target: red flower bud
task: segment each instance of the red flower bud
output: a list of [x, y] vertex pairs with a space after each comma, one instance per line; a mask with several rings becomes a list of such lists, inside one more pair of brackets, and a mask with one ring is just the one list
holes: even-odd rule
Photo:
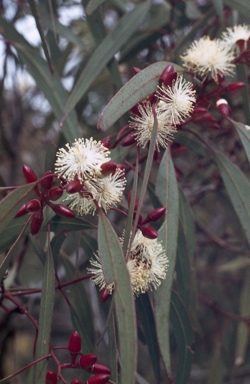
[[63, 189], [60, 187], [56, 187], [51, 189], [48, 191], [48, 196], [50, 200], [55, 201], [59, 199], [63, 194]]
[[101, 373], [110, 375], [111, 373], [111, 372], [110, 368], [103, 364], [97, 362], [93, 364], [91, 368], [91, 373], [97, 374], [101, 374]]
[[135, 67], [132, 68], [135, 76], [137, 74], [142, 70], [136, 67]]
[[115, 162], [111, 161], [107, 162], [106, 162], [101, 165], [101, 173], [105, 176], [106, 176], [114, 172], [115, 172], [116, 168], [117, 168], [117, 164]]
[[121, 143], [122, 146], [129, 146], [135, 143], [136, 141], [134, 135], [134, 134], [135, 133], [131, 132], [127, 134], [123, 139]]
[[214, 130], [218, 130], [222, 128], [221, 127], [219, 124], [215, 123], [211, 125], [208, 127]]
[[100, 299], [102, 303], [103, 303], [109, 299], [112, 295], [111, 293], [110, 295], [110, 290], [108, 290], [105, 286], [105, 288], [101, 290], [100, 295]]
[[187, 151], [187, 147], [182, 146], [178, 146], [180, 147], [174, 148], [171, 152], [172, 156], [176, 156]]
[[234, 82], [232, 83], [227, 85], [226, 89], [230, 92], [233, 92], [241, 89], [245, 87], [247, 85], [243, 82]]
[[173, 64], [169, 64], [163, 71], [160, 77], [160, 86], [162, 83], [166, 86], [172, 86], [173, 81], [175, 81], [177, 77], [177, 73], [174, 69], [174, 68]]
[[23, 165], [23, 169], [22, 167], [23, 174], [27, 182], [27, 183], [31, 183], [37, 180], [38, 179], [36, 175], [32, 169], [28, 166], [27, 165]]
[[200, 106], [198, 106], [194, 108], [192, 113], [195, 114], [203, 114], [208, 112], [207, 108]]
[[45, 384], [57, 384], [58, 380], [57, 375], [54, 371], [47, 371], [46, 374], [46, 379]]
[[35, 211], [32, 215], [31, 226], [31, 234], [34, 235], [38, 233], [41, 228], [43, 221], [43, 212], [44, 211], [40, 210], [36, 212]]
[[161, 208], [157, 208], [153, 210], [149, 213], [147, 217], [143, 222], [143, 223], [151, 221], [156, 221], [164, 215], [166, 211], [166, 208], [164, 207], [159, 207]]
[[156, 239], [158, 237], [158, 233], [157, 232], [153, 227], [147, 226], [145, 227], [140, 228], [143, 235], [144, 236], [147, 238], [152, 239]]
[[26, 207], [26, 203], [24, 204], [22, 204], [24, 205], [20, 208], [15, 216], [15, 218], [21, 217], [26, 214], [28, 213], [28, 211]]
[[193, 121], [198, 122], [217, 122], [217, 119], [209, 112], [207, 112], [199, 116], [193, 116]]
[[67, 193], [72, 194], [79, 192], [83, 187], [83, 186], [77, 178], [76, 180], [74, 180], [70, 182], [66, 185], [66, 189]]
[[108, 149], [110, 148], [110, 136], [107, 136], [101, 140], [102, 145]]
[[48, 190], [52, 187], [53, 181], [54, 176], [52, 171], [50, 170], [44, 173], [43, 177], [40, 182], [41, 186], [46, 189]]
[[26, 208], [28, 212], [35, 212], [39, 210], [40, 208], [41, 210], [41, 205], [39, 200], [35, 199], [31, 200], [26, 203]]
[[53, 211], [58, 215], [69, 218], [74, 218], [75, 216], [74, 212], [69, 208], [61, 204], [56, 204], [48, 203], [48, 204]]
[[94, 376], [93, 376], [88, 379], [87, 384], [105, 384], [109, 381], [110, 375], [108, 374], [98, 374]]
[[231, 115], [231, 110], [229, 106], [227, 101], [224, 99], [220, 99], [216, 102], [216, 106], [218, 111], [222, 116], [227, 117]]
[[84, 369], [89, 369], [95, 363], [97, 359], [96, 355], [92, 354], [81, 355], [79, 362], [80, 367]]
[[84, 383], [80, 380], [76, 378], [75, 378], [71, 380], [70, 384], [82, 384]]
[[72, 353], [79, 353], [81, 350], [81, 338], [80, 334], [76, 331], [74, 331], [70, 336], [68, 344], [68, 350]]

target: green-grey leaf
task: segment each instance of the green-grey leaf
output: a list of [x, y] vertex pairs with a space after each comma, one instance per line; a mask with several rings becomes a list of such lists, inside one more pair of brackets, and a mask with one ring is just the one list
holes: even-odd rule
[[129, 80], [116, 94], [109, 103], [104, 109], [101, 114], [98, 121], [98, 127], [105, 131], [117, 121], [121, 116], [132, 108], [136, 104], [145, 98], [150, 94], [156, 91], [157, 86], [159, 79], [159, 77], [168, 64], [171, 64], [169, 62], [161, 61], [153, 64], [141, 71]]
[[170, 304], [171, 298], [171, 292], [175, 268], [178, 230], [179, 214], [179, 196], [177, 183], [174, 169], [169, 149], [167, 149], [162, 159], [156, 181], [156, 193], [164, 207], [166, 207], [166, 214], [165, 221], [159, 232], [159, 238], [166, 250], [167, 255], [169, 259], [169, 265], [166, 278], [154, 293], [154, 312], [155, 316], [156, 330], [160, 351], [167, 371], [170, 371], [171, 367], [170, 360], [169, 323]]
[[178, 286], [178, 291], [187, 308], [189, 308], [191, 303], [191, 294], [192, 296], [191, 284], [192, 280], [191, 273], [193, 263], [194, 249], [194, 225], [192, 216], [191, 211], [189, 205], [181, 191], [180, 191], [179, 195], [180, 201], [180, 213], [179, 228], [178, 239], [177, 256], [176, 267]]
[[95, 50], [88, 62], [76, 84], [72, 91], [65, 108], [65, 114], [63, 118], [69, 114], [86, 92], [91, 84], [98, 75], [105, 67], [112, 58], [129, 39], [141, 24], [145, 17], [149, 9], [149, 2], [145, 2], [123, 17], [114, 30], [108, 35], [104, 39]]
[[8, 226], [13, 219], [21, 205], [27, 200], [27, 197], [32, 190], [33, 190], [35, 183], [30, 183], [16, 188], [15, 190], [11, 192], [0, 201], [0, 234]]
[[250, 183], [246, 176], [242, 173], [240, 169], [235, 165], [225, 156], [222, 153], [216, 152], [216, 156], [215, 158], [228, 194], [237, 215], [245, 232], [246, 237], [250, 244], [250, 193], [249, 195], [250, 187]]
[[242, 143], [244, 147], [247, 157], [250, 163], [250, 126], [238, 122], [232, 121], [231, 121], [234, 126], [236, 129], [240, 137]]
[[[78, 282], [75, 284], [73, 284], [68, 287], [67, 297], [70, 299], [71, 304], [70, 311], [73, 325], [75, 330], [76, 330], [81, 334], [82, 342], [82, 353], [88, 353], [93, 350], [94, 338], [93, 322], [89, 320], [92, 318], [92, 313], [89, 301], [88, 295], [87, 295], [82, 282]], [[73, 280], [80, 276], [76, 268], [71, 261], [66, 255], [62, 255], [61, 259], [65, 268], [67, 281]]]
[[189, 317], [185, 307], [183, 303], [178, 296], [174, 291], [172, 292], [171, 305], [170, 318], [177, 345], [178, 357], [178, 361], [174, 384], [187, 384], [190, 373], [192, 362], [192, 352], [191, 345], [193, 341], [193, 334], [191, 325]]
[[[44, 271], [44, 275], [42, 289], [42, 293], [40, 305], [39, 320], [39, 328], [37, 341], [36, 346], [36, 358], [42, 357], [49, 353], [50, 343], [50, 339], [52, 322], [54, 306], [55, 292], [55, 275], [53, 257], [50, 246], [49, 244], [48, 251]], [[44, 360], [37, 364], [30, 370], [27, 382], [27, 384], [40, 383], [44, 383], [47, 367], [48, 360]]]
[[238, 11], [243, 15], [249, 15], [250, 13], [250, 4], [248, 1], [242, 0], [223, 0], [223, 2], [224, 4], [229, 6], [230, 8], [234, 8]]
[[130, 281], [121, 246], [117, 236], [107, 217], [100, 211], [99, 215], [98, 234], [99, 255], [101, 260], [104, 276], [107, 283], [115, 282], [115, 289], [114, 294], [116, 318], [117, 319], [120, 359], [120, 363], [121, 367], [119, 384], [133, 384], [135, 381], [135, 376], [137, 356], [137, 350], [134, 301], [133, 295], [131, 290]]
[[[45, 60], [40, 56], [39, 51], [30, 46], [26, 40], [16, 30], [12, 24], [8, 23], [5, 19], [0, 17], [0, 21], [1, 31], [4, 36], [15, 43], [15, 47], [19, 53], [19, 57], [26, 66], [31, 76], [33, 76], [37, 85], [42, 91], [49, 102], [54, 113], [59, 122], [64, 111], [66, 102], [68, 98], [67, 92], [62, 85], [59, 75], [55, 73], [53, 77], [52, 77], [47, 64]], [[78, 123], [75, 112], [72, 112], [63, 123], [62, 130], [65, 137], [69, 143], [71, 143], [80, 136], [80, 131], [78, 127]]]
[[106, 1], [107, 0], [90, 0], [88, 3], [87, 7], [86, 8], [86, 13], [87, 15], [91, 15], [98, 7]]

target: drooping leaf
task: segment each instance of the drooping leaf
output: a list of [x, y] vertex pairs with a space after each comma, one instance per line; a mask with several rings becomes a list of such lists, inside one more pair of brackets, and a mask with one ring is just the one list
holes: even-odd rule
[[[235, 364], [240, 365], [244, 363], [246, 358], [247, 349], [249, 342], [249, 332], [248, 325], [242, 322], [238, 322], [237, 327], [236, 345], [235, 352]], [[240, 315], [244, 318], [248, 319], [250, 316], [249, 293], [250, 295], [250, 274], [248, 269], [245, 274], [244, 282], [241, 293], [240, 298]]]
[[232, 163], [229, 159], [220, 152], [216, 152], [215, 159], [217, 163], [219, 169], [229, 197], [233, 205], [235, 211], [239, 219], [249, 243], [250, 243], [250, 196], [249, 192], [250, 188], [250, 182], [237, 166]]
[[86, 8], [86, 13], [87, 15], [91, 15], [99, 6], [103, 4], [106, 0], [90, 0], [88, 3], [87, 7]]
[[[3, 18], [0, 17], [0, 21], [1, 31], [4, 36], [13, 43], [18, 52], [20, 58], [23, 64], [25, 64], [28, 70], [30, 75], [34, 77], [37, 85], [44, 94], [50, 104], [53, 111], [58, 121], [60, 121], [61, 117], [64, 112], [65, 105], [68, 98], [67, 93], [62, 84], [59, 75], [55, 72], [52, 77], [46, 62], [40, 55], [39, 51], [29, 45], [22, 35], [18, 33], [13, 24], [9, 23]], [[80, 132], [76, 115], [73, 111], [72, 113], [68, 115], [62, 127], [64, 135], [68, 142], [71, 143], [80, 136]]]
[[195, 246], [194, 241], [194, 230], [195, 230], [192, 216], [191, 211], [189, 205], [184, 196], [181, 190], [179, 194], [180, 206], [180, 213], [179, 228], [178, 239], [177, 256], [176, 267], [178, 286], [178, 291], [187, 308], [189, 308], [191, 303], [192, 289], [192, 278], [191, 273], [193, 265], [194, 250]]
[[171, 63], [162, 61], [150, 65], [130, 79], [115, 95], [104, 109], [101, 114], [98, 121], [98, 127], [105, 131], [117, 121], [121, 116], [132, 108], [137, 103], [145, 98], [150, 94], [156, 91], [157, 85], [162, 71]]
[[176, 369], [175, 379], [174, 384], [187, 384], [189, 377], [192, 363], [192, 359], [193, 353], [192, 351], [193, 333], [188, 313], [183, 303], [177, 294], [173, 290], [171, 300], [171, 308], [170, 315], [171, 323], [177, 345], [178, 361]]
[[65, 107], [65, 112], [64, 116], [67, 116], [73, 109], [86, 92], [93, 81], [105, 67], [110, 60], [129, 39], [141, 24], [147, 14], [149, 7], [149, 3], [145, 2], [123, 17], [114, 30], [108, 35], [104, 39], [95, 50], [88, 62], [76, 84], [73, 89]]
[[135, 381], [135, 377], [137, 354], [137, 346], [136, 337], [135, 318], [134, 299], [132, 294], [128, 272], [126, 267], [123, 252], [119, 240], [106, 216], [100, 210], [99, 214], [98, 235], [99, 254], [101, 261], [105, 280], [107, 284], [114, 282], [115, 284], [114, 298], [115, 302], [115, 308], [118, 331], [120, 358], [120, 365], [121, 367], [119, 383], [124, 384], [130, 383], [133, 384]]
[[[50, 246], [49, 244], [44, 270], [44, 274], [40, 306], [39, 317], [39, 328], [37, 340], [36, 345], [36, 350], [35, 354], [36, 358], [42, 357], [49, 353], [50, 345], [50, 339], [52, 322], [54, 306], [55, 292], [55, 275], [53, 257]], [[27, 384], [40, 383], [45, 382], [45, 378], [47, 367], [48, 360], [44, 360], [37, 364], [30, 370], [29, 375], [27, 380]]]
[[166, 212], [165, 221], [159, 232], [159, 239], [166, 250], [169, 261], [169, 265], [166, 278], [154, 293], [154, 311], [157, 337], [160, 350], [166, 370], [170, 373], [171, 366], [170, 359], [170, 350], [169, 331], [170, 327], [169, 322], [170, 310], [171, 292], [175, 268], [178, 230], [179, 212], [179, 196], [176, 178], [174, 169], [170, 153], [170, 150], [166, 150], [161, 162], [158, 173], [156, 183], [156, 193], [164, 207], [166, 207]]
[[250, 126], [237, 122], [231, 120], [239, 135], [245, 150], [247, 156], [250, 163]]
[[33, 190], [35, 183], [29, 183], [31, 184], [26, 184], [22, 186], [18, 187], [13, 191], [8, 194], [1, 200], [0, 201], [0, 233], [4, 231], [8, 226], [13, 219], [17, 212], [20, 207], [25, 203], [30, 192]]
[[[82, 353], [90, 353], [93, 349], [94, 339], [94, 335], [93, 322], [89, 320], [92, 318], [92, 312], [89, 301], [89, 298], [84, 288], [83, 284], [84, 283], [80, 281], [67, 287], [67, 296], [71, 303], [70, 309], [71, 317], [74, 329], [80, 333], [82, 340]], [[61, 259], [66, 273], [66, 277], [67, 281], [71, 281], [79, 277], [79, 273], [74, 265], [71, 261], [66, 255], [62, 255]]]
[[244, 0], [223, 0], [223, 3], [234, 9], [235, 9], [243, 15], [249, 15], [250, 11], [250, 3]]
[[136, 305], [141, 323], [143, 327], [144, 333], [144, 337], [148, 347], [150, 358], [151, 363], [152, 363], [155, 375], [155, 382], [159, 382], [159, 364], [160, 360], [159, 351], [156, 332], [155, 327], [155, 323], [154, 319], [151, 305], [149, 300], [148, 295], [144, 294], [139, 296], [136, 300]]

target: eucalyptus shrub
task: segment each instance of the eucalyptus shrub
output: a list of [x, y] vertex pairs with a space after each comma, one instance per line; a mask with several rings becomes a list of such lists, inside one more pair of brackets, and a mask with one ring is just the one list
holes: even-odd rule
[[[13, 4], [3, 1], [0, 22], [4, 55], [1, 85], [2, 169], [6, 169], [16, 132], [6, 129], [14, 126], [15, 113], [10, 115], [8, 102], [18, 105], [22, 118], [17, 122], [19, 135], [26, 124], [33, 124], [25, 151], [18, 140], [11, 163], [19, 176], [10, 178], [16, 185], [7, 185], [2, 179], [0, 209], [1, 349], [3, 353], [0, 383], [24, 382], [30, 384], [177, 383], [199, 382], [222, 383], [226, 373], [232, 381], [250, 361], [248, 356], [249, 298], [250, 185], [249, 178], [250, 143], [250, 111], [248, 82], [250, 58], [249, 4], [238, 1], [186, 2], [95, 2], [30, 1]], [[29, 357], [21, 364], [19, 358], [23, 351], [16, 347], [21, 337], [20, 320]], [[31, 18], [39, 38], [37, 43], [25, 35], [25, 23]], [[21, 68], [23, 77], [30, 75], [35, 83], [23, 89], [16, 85]], [[34, 138], [38, 128], [47, 144], [39, 149]], [[39, 110], [34, 101], [46, 102], [46, 108]], [[64, 11], [71, 18], [68, 24], [62, 21]], [[9, 87], [10, 68], [16, 77]], [[9, 64], [14, 57], [15, 69]]]

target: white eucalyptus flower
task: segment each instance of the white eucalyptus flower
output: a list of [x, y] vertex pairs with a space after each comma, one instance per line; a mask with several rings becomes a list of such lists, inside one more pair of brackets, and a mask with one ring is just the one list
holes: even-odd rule
[[98, 286], [99, 290], [101, 290], [105, 288], [110, 295], [111, 295], [114, 289], [115, 285], [114, 283], [106, 284], [101, 263], [100, 258], [98, 254], [94, 254], [95, 258], [91, 258], [90, 260], [91, 268], [87, 268], [88, 273], [90, 273], [92, 274], [92, 278], [91, 278], [94, 283], [94, 284]]
[[233, 74], [235, 65], [232, 62], [234, 55], [230, 48], [225, 46], [221, 40], [217, 39], [211, 40], [209, 36], [205, 36], [198, 40], [194, 41], [190, 47], [186, 52], [181, 58], [184, 62], [184, 66], [195, 73], [203, 77], [210, 75], [217, 83], [219, 76], [225, 76]]
[[145, 291], [156, 289], [166, 277], [169, 262], [165, 250], [160, 242], [156, 239], [149, 239], [143, 236], [142, 231], [137, 230], [135, 237], [132, 244], [127, 265], [130, 276], [133, 291], [136, 295], [147, 292]]
[[235, 27], [229, 28], [224, 32], [222, 34], [222, 41], [224, 46], [228, 47], [233, 49], [236, 54], [239, 50], [239, 48], [237, 45], [237, 41], [242, 40], [246, 43], [244, 47], [246, 50], [247, 46], [247, 42], [250, 37], [250, 26], [246, 25], [236, 25]]
[[[150, 141], [154, 124], [154, 115], [151, 103], [147, 102], [138, 104], [138, 108], [139, 114], [131, 116], [131, 120], [128, 126], [135, 131], [134, 136], [137, 144], [143, 148], [145, 148], [148, 142]], [[155, 110], [158, 126], [156, 141], [156, 147], [159, 152], [160, 147], [165, 148], [169, 145], [167, 144], [172, 141], [173, 135], [176, 131], [176, 127], [172, 125], [167, 120], [166, 114], [162, 112], [157, 104]]]
[[76, 140], [72, 145], [66, 144], [66, 148], [60, 148], [57, 153], [57, 158], [55, 164], [55, 172], [58, 176], [62, 176], [68, 181], [74, 180], [76, 176], [81, 181], [87, 176], [100, 173], [100, 166], [111, 159], [108, 156], [110, 152], [106, 147], [104, 147], [100, 141], [97, 141], [92, 138], [88, 139], [81, 138]]
[[193, 89], [193, 84], [185, 80], [181, 74], [176, 79], [171, 86], [165, 86], [164, 84], [158, 88], [156, 95], [160, 100], [158, 105], [158, 109], [164, 114], [167, 120], [168, 124], [173, 125], [177, 125], [185, 121], [191, 114], [193, 110], [195, 101], [196, 101], [195, 94], [196, 93]]

